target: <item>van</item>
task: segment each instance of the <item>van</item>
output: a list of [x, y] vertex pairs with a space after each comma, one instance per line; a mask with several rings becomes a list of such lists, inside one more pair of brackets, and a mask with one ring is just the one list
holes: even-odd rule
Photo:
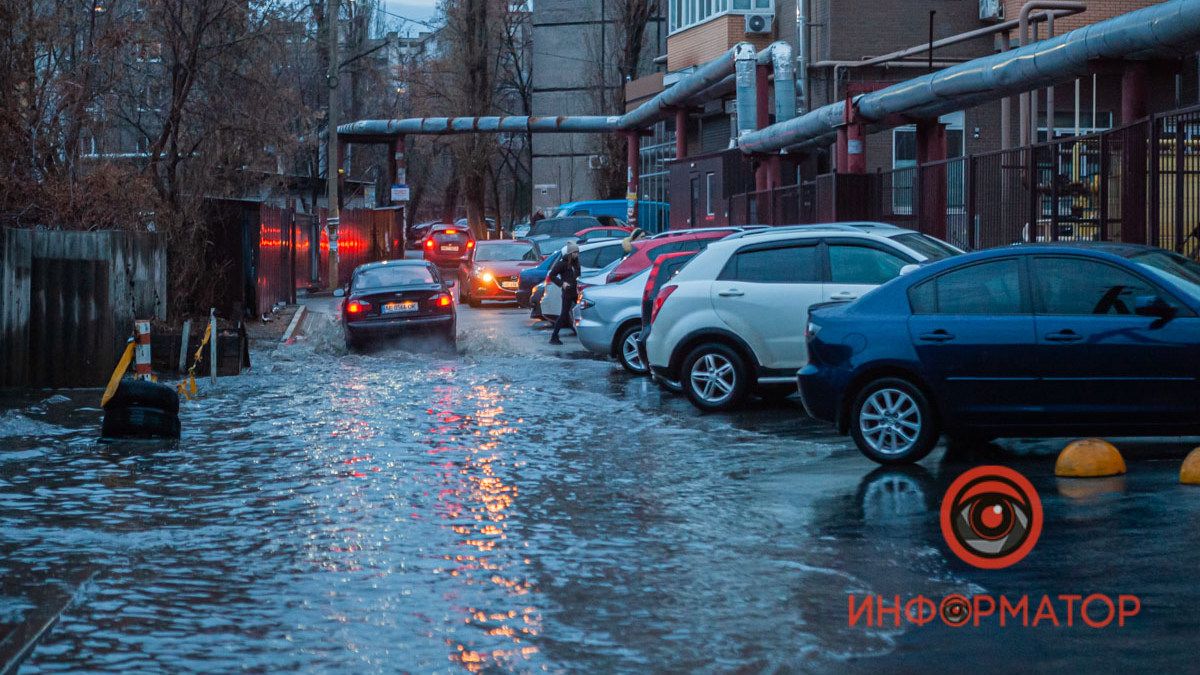
[[[562, 204], [555, 209], [550, 217], [562, 217], [588, 215], [599, 218], [604, 225], [613, 224], [603, 222], [609, 217], [619, 219], [624, 224], [628, 217], [629, 201], [622, 199], [610, 199], [606, 200], [591, 200], [570, 202]], [[638, 201], [638, 226], [647, 232], [656, 233], [666, 230], [669, 226], [669, 204], [662, 202]]]

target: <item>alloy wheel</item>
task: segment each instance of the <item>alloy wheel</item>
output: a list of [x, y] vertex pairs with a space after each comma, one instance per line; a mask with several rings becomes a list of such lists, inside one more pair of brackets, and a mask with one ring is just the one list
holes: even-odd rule
[[863, 402], [859, 417], [859, 428], [865, 441], [874, 450], [882, 455], [889, 456], [901, 455], [907, 452], [916, 444], [921, 432], [922, 418], [918, 404], [908, 393], [894, 388], [883, 388], [873, 393]]
[[623, 359], [630, 369], [639, 372], [646, 372], [646, 367], [642, 362], [638, 347], [638, 340], [641, 332], [636, 330], [630, 332], [625, 338], [621, 346], [621, 353]]
[[692, 367], [689, 377], [693, 389], [697, 396], [708, 404], [719, 404], [730, 397], [736, 386], [736, 373], [733, 364], [721, 354], [709, 353], [696, 360]]

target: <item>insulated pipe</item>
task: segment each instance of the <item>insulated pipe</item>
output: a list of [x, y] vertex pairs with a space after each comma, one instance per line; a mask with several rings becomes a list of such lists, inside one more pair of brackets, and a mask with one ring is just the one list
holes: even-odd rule
[[[1062, 0], [1031, 0], [1023, 5], [1020, 11], [1018, 21], [1018, 32], [1019, 46], [1024, 46], [1030, 43], [1030, 15], [1035, 10], [1076, 10], [1083, 11], [1087, 7], [1081, 3]], [[1020, 100], [1020, 139], [1021, 145], [1036, 141], [1036, 100], [1028, 93], [1022, 93]], [[1048, 18], [1050, 29], [1047, 37], [1053, 37], [1053, 11]], [[1037, 40], [1036, 28], [1034, 28], [1033, 41]]]
[[[748, 101], [739, 101], [739, 110], [743, 104], [749, 107], [751, 127], [753, 122], [753, 66], [755, 55], [755, 48], [749, 42], [742, 42], [735, 45], [718, 58], [701, 66], [693, 73], [682, 78], [673, 85], [636, 109], [618, 118], [618, 128], [625, 129], [648, 127], [669, 115], [673, 109], [686, 103], [697, 94], [722, 80], [731, 73], [738, 73], [737, 88], [739, 99], [745, 94]], [[744, 83], [741, 75], [742, 69], [749, 69], [748, 83]]]
[[510, 117], [436, 117], [393, 120], [363, 120], [340, 126], [338, 130], [340, 135], [352, 136], [388, 136], [418, 134], [449, 134], [475, 131], [486, 132], [532, 132], [555, 133], [603, 132], [618, 130], [618, 116], [529, 117], [514, 116]]
[[[1071, 31], [1041, 42], [973, 60], [857, 97], [855, 101], [860, 117], [880, 129], [892, 114], [917, 118], [935, 117], [1010, 95], [1087, 74], [1093, 61], [1107, 59], [1177, 58], [1194, 54], [1200, 44], [1200, 0], [1170, 0]], [[767, 153], [789, 148], [828, 142], [842, 122], [844, 102], [836, 102], [792, 119], [743, 136], [740, 146], [744, 153]]]
[[797, 102], [796, 76], [791, 45], [783, 41], [777, 41], [771, 44], [757, 55], [757, 62], [760, 67], [770, 65], [773, 71], [775, 102], [774, 106], [776, 122], [786, 121], [796, 116]]

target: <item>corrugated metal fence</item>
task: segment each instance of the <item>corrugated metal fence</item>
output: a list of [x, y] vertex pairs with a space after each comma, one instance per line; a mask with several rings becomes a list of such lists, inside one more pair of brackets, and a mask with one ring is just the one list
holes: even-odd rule
[[155, 234], [118, 231], [87, 232], [0, 229], [0, 387], [54, 387], [97, 386], [106, 381], [132, 331], [134, 318], [165, 319], [167, 286], [166, 251], [162, 238]]

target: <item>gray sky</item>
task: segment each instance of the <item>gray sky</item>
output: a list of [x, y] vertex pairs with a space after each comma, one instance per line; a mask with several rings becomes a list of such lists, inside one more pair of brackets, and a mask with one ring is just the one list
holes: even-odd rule
[[[415, 20], [428, 22], [437, 16], [437, 8], [438, 0], [384, 0], [383, 7], [390, 14], [400, 15]], [[385, 15], [389, 20], [396, 17]]]

